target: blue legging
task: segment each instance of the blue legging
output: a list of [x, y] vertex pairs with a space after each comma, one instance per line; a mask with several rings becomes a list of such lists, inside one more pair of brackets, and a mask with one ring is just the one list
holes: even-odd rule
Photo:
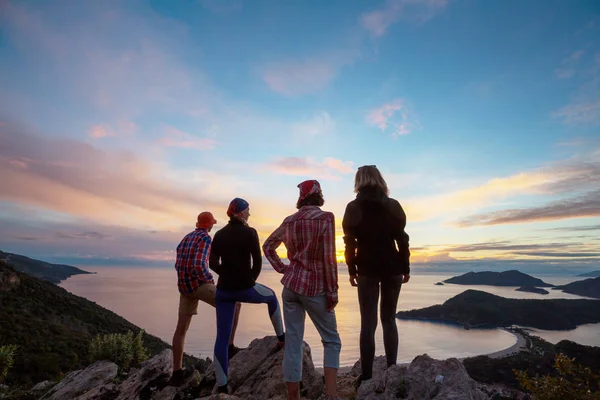
[[251, 303], [259, 304], [262, 303], [267, 303], [270, 318], [277, 336], [280, 341], [284, 341], [284, 334], [280, 308], [279, 303], [275, 294], [271, 289], [263, 285], [256, 283], [254, 287], [249, 289], [237, 291], [225, 291], [217, 289], [215, 299], [216, 303], [217, 333], [214, 350], [215, 372], [218, 386], [222, 386], [227, 384], [228, 364], [228, 346], [232, 330], [235, 307], [236, 302]]

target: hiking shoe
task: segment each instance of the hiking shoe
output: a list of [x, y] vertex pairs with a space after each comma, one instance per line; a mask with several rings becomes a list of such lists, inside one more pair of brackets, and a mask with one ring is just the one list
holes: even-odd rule
[[193, 373], [193, 369], [185, 368], [187, 369], [179, 369], [173, 372], [173, 373], [169, 381], [168, 380], [168, 385], [173, 386], [181, 386]]

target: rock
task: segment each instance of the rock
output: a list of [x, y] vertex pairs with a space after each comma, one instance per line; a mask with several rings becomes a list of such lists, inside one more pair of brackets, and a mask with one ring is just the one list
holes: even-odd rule
[[84, 397], [79, 397], [84, 395], [92, 389], [97, 389], [110, 383], [117, 376], [118, 366], [110, 361], [97, 361], [86, 368], [82, 370], [77, 370], [66, 375], [63, 380], [43, 396], [39, 399], [42, 400], [84, 399]]
[[180, 394], [191, 388], [198, 386], [202, 378], [201, 374], [196, 370], [194, 370], [190, 377], [186, 379], [182, 385], [176, 387], [172, 386], [167, 386], [159, 390], [152, 395], [151, 400], [173, 400], [177, 398], [181, 398]]
[[150, 359], [141, 364], [139, 369], [131, 372], [129, 376], [118, 388], [119, 394], [116, 400], [136, 400], [140, 398], [140, 393], [147, 391], [151, 391], [151, 387], [161, 380], [166, 381], [170, 377], [172, 370], [172, 361], [173, 357], [172, 350], [167, 349]]
[[46, 392], [57, 383], [53, 381], [46, 380], [38, 383], [31, 388], [30, 390], [32, 393], [36, 393], [41, 394]]
[[197, 400], [241, 400], [243, 399], [234, 395], [218, 394], [213, 394], [213, 395], [200, 398], [200, 399]]
[[[282, 363], [284, 351], [278, 348], [278, 341], [275, 336], [268, 336], [262, 339], [254, 339], [249, 346], [238, 353], [229, 361], [229, 378], [228, 385], [232, 394], [245, 399], [255, 400], [272, 399], [287, 399], [287, 389], [282, 376]], [[316, 399], [322, 394], [324, 387], [322, 376], [314, 369], [309, 344], [303, 343], [303, 378], [301, 382], [301, 394], [308, 399]], [[210, 365], [201, 384], [202, 388], [199, 396], [211, 394], [215, 386], [214, 366]]]
[[[382, 399], [389, 400], [396, 399], [417, 400], [424, 399], [447, 400], [484, 400], [491, 399], [499, 392], [486, 389], [486, 385], [480, 384], [470, 378], [461, 362], [454, 357], [443, 361], [435, 360], [426, 355], [416, 357], [409, 365], [396, 365], [386, 368], [385, 357], [377, 357], [374, 363], [373, 378], [362, 383], [356, 395], [356, 399]], [[360, 372], [360, 365], [358, 362], [353, 369], [353, 373]], [[438, 378], [443, 375], [443, 380]]]
[[201, 374], [205, 373], [212, 363], [211, 359], [207, 357], [207, 358], [203, 360], [201, 358], [195, 365], [194, 363], [194, 368]]
[[[7, 268], [0, 268], [0, 291], [8, 291], [13, 289], [19, 286], [20, 282], [20, 278], [14, 270]], [[2, 266], [0, 263], [0, 267]]]

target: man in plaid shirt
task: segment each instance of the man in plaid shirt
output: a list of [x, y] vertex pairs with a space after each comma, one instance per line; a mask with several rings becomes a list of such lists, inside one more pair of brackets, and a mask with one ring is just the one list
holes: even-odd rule
[[[178, 279], [178, 289], [180, 293], [178, 320], [172, 343], [173, 349], [173, 374], [170, 383], [176, 386], [180, 385], [192, 371], [183, 371], [182, 362], [185, 337], [192, 319], [193, 315], [197, 314], [198, 302], [202, 301], [215, 307], [215, 300], [216, 288], [213, 277], [209, 269], [209, 260], [212, 240], [208, 233], [216, 222], [211, 212], [202, 212], [198, 216], [195, 230], [184, 237], [177, 247], [177, 256], [175, 266]], [[230, 341], [230, 347], [233, 347], [233, 341], [239, 315], [239, 307], [236, 307], [233, 329]]]
[[[336, 398], [336, 382], [341, 346], [334, 309], [338, 302], [338, 279], [335, 246], [335, 219], [333, 214], [320, 209], [324, 202], [320, 184], [315, 180], [308, 180], [298, 185], [300, 192], [297, 204], [298, 212], [286, 218], [278, 229], [272, 233], [263, 245], [264, 254], [276, 271], [284, 275], [281, 282], [284, 286], [282, 295], [286, 337], [283, 365], [283, 375], [288, 387], [288, 399], [299, 399], [299, 383], [302, 378], [302, 347], [304, 330], [305, 312], [309, 315], [320, 335], [324, 346], [324, 368], [327, 400]], [[275, 251], [283, 243], [287, 249], [289, 265], [284, 264]]]

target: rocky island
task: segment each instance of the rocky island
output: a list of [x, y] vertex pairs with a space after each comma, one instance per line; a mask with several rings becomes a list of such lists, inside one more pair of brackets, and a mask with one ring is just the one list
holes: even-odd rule
[[487, 271], [479, 272], [471, 272], [445, 280], [444, 283], [448, 283], [464, 285], [478, 285], [501, 286], [513, 286], [520, 287], [524, 286], [545, 287], [552, 287], [553, 285], [544, 282], [540, 279], [528, 275], [516, 270], [508, 270], [510, 271], [498, 272]]
[[523, 286], [516, 289], [514, 290], [516, 291], [527, 292], [541, 294], [545, 295], [550, 293], [546, 290], [542, 288], [540, 288], [533, 286]]
[[468, 290], [439, 305], [414, 310], [397, 312], [397, 317], [401, 319], [408, 319], [425, 320], [459, 324], [468, 328], [505, 327], [515, 325], [551, 330], [560, 330], [575, 329], [578, 325], [600, 322], [600, 301], [583, 299], [579, 300], [559, 299], [536, 300], [532, 299], [510, 299], [475, 290]]

